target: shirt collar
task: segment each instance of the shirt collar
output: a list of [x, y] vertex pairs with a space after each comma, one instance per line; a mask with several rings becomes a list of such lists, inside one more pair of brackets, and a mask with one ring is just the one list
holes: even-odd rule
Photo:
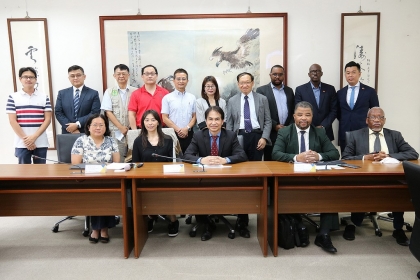
[[[213, 136], [210, 131], [208, 131], [210, 138]], [[216, 136], [220, 137], [221, 133], [221, 131], [219, 131], [219, 132]]]
[[[373, 134], [377, 133], [375, 132], [369, 128], [369, 135]], [[379, 134], [381, 135], [385, 135], [383, 133], [383, 127], [380, 132], [379, 130]]]
[[176, 89], [175, 90], [176, 94], [179, 95], [185, 95], [186, 91], [182, 92], [181, 92]]
[[271, 88], [274, 89], [280, 90], [284, 90], [284, 83], [282, 83], [282, 85], [280, 89], [279, 89], [272, 84], [274, 83], [269, 83], [271, 84]]
[[73, 89], [73, 93], [74, 91], [75, 93], [76, 89], [79, 89], [80, 93], [82, 92], [84, 85], [80, 86], [82, 87], [77, 88], [73, 86], [72, 85]]
[[[34, 89], [34, 93], [33, 91], [32, 95], [36, 95], [36, 97], [39, 93], [40, 92], [36, 89]], [[23, 95], [30, 95], [24, 91], [22, 88], [20, 92], [22, 96]]]
[[311, 81], [310, 80], [311, 88], [314, 89], [321, 89], [321, 84], [322, 86], [321, 81], [318, 88], [315, 87]]
[[[357, 88], [360, 87], [360, 81], [358, 81], [358, 83], [353, 87]], [[348, 83], [348, 88], [351, 88], [352, 86], [351, 87]]]
[[307, 129], [303, 130], [296, 126], [296, 124], [294, 124], [296, 128], [298, 135], [300, 132], [301, 131], [306, 131], [306, 133], [309, 133], [310, 129], [310, 125]]

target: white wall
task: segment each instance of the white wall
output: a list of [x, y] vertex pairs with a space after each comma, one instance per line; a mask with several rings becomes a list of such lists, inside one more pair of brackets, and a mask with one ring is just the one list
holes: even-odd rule
[[[355, 12], [359, 10], [360, 0], [326, 0], [322, 1], [306, 0], [295, 1], [277, 0], [214, 0], [210, 1], [196, 0], [180, 0], [176, 1], [160, 0], [150, 1], [140, 0], [141, 14], [170, 14], [241, 13], [246, 11], [250, 2], [252, 12], [257, 13], [273, 12], [278, 13], [288, 13], [288, 86], [293, 88], [308, 81], [307, 72], [311, 63], [320, 63], [324, 72], [323, 80], [339, 89], [340, 67], [340, 37], [341, 13]], [[420, 19], [417, 14], [420, 9], [420, 0], [364, 0], [362, 8], [363, 12], [381, 12], [381, 24], [378, 93], [380, 102], [387, 115], [387, 127], [401, 131], [405, 138], [416, 150], [420, 151], [420, 129], [417, 121], [420, 116], [420, 96], [417, 92], [419, 82], [416, 78], [420, 72]], [[132, 15], [137, 13], [137, 0], [102, 1], [93, 0], [78, 2], [68, 1], [33, 0], [28, 2], [29, 17], [47, 18], [49, 35], [52, 83], [55, 99], [57, 91], [70, 85], [67, 76], [67, 69], [70, 65], [78, 64], [84, 67], [87, 77], [85, 84], [101, 92], [102, 82], [99, 25], [99, 16], [112, 15]], [[0, 81], [2, 92], [0, 99], [0, 108], [4, 113], [7, 98], [13, 89], [6, 18], [20, 18], [25, 16], [25, 0], [2, 0], [0, 11], [0, 62], [2, 63]], [[0, 120], [2, 135], [0, 145], [0, 163], [17, 163], [13, 153], [13, 132], [5, 115]], [[54, 158], [56, 151], [50, 151], [48, 156]]]

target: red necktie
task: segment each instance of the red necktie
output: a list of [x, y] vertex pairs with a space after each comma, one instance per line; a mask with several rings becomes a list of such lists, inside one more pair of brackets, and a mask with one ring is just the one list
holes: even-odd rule
[[218, 151], [217, 140], [218, 136], [211, 136], [213, 140], [212, 142], [211, 151], [211, 156], [218, 156]]

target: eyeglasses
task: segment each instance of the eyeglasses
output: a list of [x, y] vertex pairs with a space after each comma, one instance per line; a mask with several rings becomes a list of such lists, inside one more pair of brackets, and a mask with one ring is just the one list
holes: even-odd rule
[[81, 73], [77, 74], [69, 75], [69, 78], [74, 79], [75, 78], [79, 78], [83, 76], [85, 74], [79, 74]]
[[281, 77], [285, 74], [283, 73], [271, 73], [269, 74], [275, 77]]
[[368, 119], [371, 120], [381, 120], [381, 121], [385, 119], [385, 117], [383, 116], [369, 116]]
[[312, 71], [308, 71], [312, 74], [322, 73], [322, 71], [320, 70], [310, 70]]
[[154, 76], [157, 74], [154, 72], [146, 72], [142, 74], [145, 76]]
[[98, 128], [102, 128], [106, 125], [102, 124], [92, 124], [91, 126], [95, 128], [100, 127]]
[[187, 78], [177, 78], [174, 80], [179, 81], [187, 81]]
[[115, 73], [115, 76], [127, 76], [130, 74], [128, 73]]
[[212, 89], [217, 87], [213, 85], [212, 85], [210, 86], [205, 86], [206, 89]]
[[253, 82], [250, 81], [246, 82], [240, 82], [238, 83], [240, 87], [241, 86], [249, 85]]
[[21, 79], [27, 80], [30, 79], [28, 80], [33, 80], [37, 78], [33, 76], [21, 76]]

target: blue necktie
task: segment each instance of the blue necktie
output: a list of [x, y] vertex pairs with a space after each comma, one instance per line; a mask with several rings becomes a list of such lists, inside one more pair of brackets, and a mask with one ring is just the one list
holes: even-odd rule
[[305, 144], [305, 140], [304, 135], [306, 131], [300, 131], [301, 135], [300, 151], [300, 153], [302, 153], [306, 151]]
[[248, 96], [244, 96], [244, 101], [245, 99], [244, 106], [244, 121], [245, 131], [249, 133], [250, 132], [252, 131], [252, 125], [250, 117], [250, 111], [248, 99]]
[[355, 86], [351, 87], [351, 90], [352, 88], [351, 93], [349, 105], [352, 110], [353, 110], [354, 106], [355, 90]]
[[74, 113], [75, 119], [77, 122], [77, 113], [79, 106], [79, 89], [76, 89], [74, 99]]

